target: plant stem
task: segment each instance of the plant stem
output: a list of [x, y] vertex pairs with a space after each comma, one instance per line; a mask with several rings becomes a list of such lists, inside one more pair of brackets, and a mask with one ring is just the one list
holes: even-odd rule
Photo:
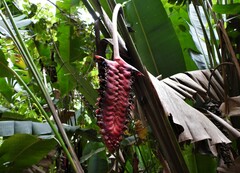
[[113, 38], [113, 42], [114, 56], [114, 60], [117, 60], [115, 59], [120, 58], [119, 49], [118, 38], [117, 23], [118, 13], [121, 7], [121, 5], [119, 4], [117, 4], [114, 9], [112, 18], [113, 30], [112, 36]]

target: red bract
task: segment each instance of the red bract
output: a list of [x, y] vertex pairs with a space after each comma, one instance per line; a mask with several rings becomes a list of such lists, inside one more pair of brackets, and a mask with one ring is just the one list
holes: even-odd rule
[[122, 138], [123, 133], [126, 128], [127, 117], [131, 110], [133, 100], [132, 91], [133, 77], [135, 72], [139, 73], [135, 69], [120, 58], [116, 58], [114, 61], [108, 60], [100, 56], [95, 56], [98, 64], [100, 84], [99, 93], [98, 103], [96, 104], [100, 107], [96, 111], [97, 116], [98, 124], [101, 130], [102, 137], [109, 151], [109, 152], [113, 152], [117, 149]]

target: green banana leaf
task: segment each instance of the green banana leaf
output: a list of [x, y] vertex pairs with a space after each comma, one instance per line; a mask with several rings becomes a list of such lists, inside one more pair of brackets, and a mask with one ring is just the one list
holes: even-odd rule
[[[76, 84], [71, 75], [71, 71], [67, 71], [67, 69], [63, 67], [66, 66], [68, 66], [70, 68], [69, 62], [71, 62], [70, 47], [70, 25], [66, 23], [65, 25], [60, 25], [58, 28], [58, 32], [57, 36], [58, 42], [58, 47], [60, 55], [59, 59], [60, 59], [58, 63], [60, 64], [58, 71], [58, 82], [60, 90], [64, 96], [66, 94], [76, 86]], [[66, 0], [68, 1], [57, 1], [57, 4], [56, 4], [60, 9], [65, 10], [66, 13], [70, 13], [71, 4], [71, 0]], [[65, 16], [61, 14], [62, 13], [58, 11], [56, 16], [59, 20], [59, 22], [67, 22], [64, 20], [66, 20]], [[61, 61], [62, 59], [62, 63]]]
[[165, 77], [181, 72], [186, 71], [186, 68], [182, 51], [180, 44], [171, 22], [169, 19], [161, 1], [157, 0], [150, 0], [144, 3], [140, 1], [133, 0], [126, 3], [125, 8], [125, 14], [126, 18], [130, 25], [133, 30], [132, 35], [143, 64], [147, 67], [148, 71], [155, 75], [159, 75], [161, 74]]

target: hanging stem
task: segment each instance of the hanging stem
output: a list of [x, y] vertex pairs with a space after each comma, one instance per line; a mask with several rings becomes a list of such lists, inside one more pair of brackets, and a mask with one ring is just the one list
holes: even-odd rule
[[231, 42], [229, 38], [225, 29], [222, 21], [219, 21], [217, 27], [218, 25], [219, 29], [221, 32], [223, 40], [225, 43], [227, 49], [230, 55], [232, 61], [236, 68], [238, 77], [240, 80], [240, 66], [237, 58], [233, 48], [231, 44]]
[[116, 60], [120, 58], [119, 49], [118, 37], [117, 24], [117, 20], [119, 11], [121, 8], [121, 4], [117, 4], [114, 9], [112, 19], [113, 27], [113, 31], [112, 35], [113, 39], [113, 46], [114, 56], [114, 60]]

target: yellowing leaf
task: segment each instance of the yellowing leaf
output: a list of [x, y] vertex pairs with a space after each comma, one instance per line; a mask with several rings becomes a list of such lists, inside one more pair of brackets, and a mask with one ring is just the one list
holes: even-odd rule
[[135, 130], [138, 136], [141, 140], [146, 140], [147, 136], [147, 128], [143, 126], [142, 122], [139, 120], [138, 119], [135, 123]]
[[16, 57], [14, 64], [15, 65], [22, 69], [26, 69], [26, 65], [23, 59], [20, 55], [16, 55], [15, 59]]

